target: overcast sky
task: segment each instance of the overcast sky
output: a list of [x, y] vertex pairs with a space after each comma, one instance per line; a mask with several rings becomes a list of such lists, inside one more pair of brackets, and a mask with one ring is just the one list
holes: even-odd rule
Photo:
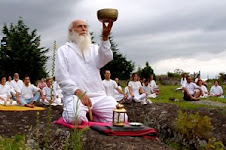
[[[102, 25], [97, 19], [96, 14], [97, 10], [104, 8], [116, 8], [119, 12], [118, 20], [114, 24], [112, 31], [114, 37], [114, 41], [118, 44], [118, 48], [122, 54], [126, 55], [127, 59], [135, 62], [136, 66], [144, 66], [147, 60], [157, 74], [165, 74], [169, 71], [174, 71], [174, 69], [181, 69], [187, 72], [194, 72], [201, 71], [201, 78], [207, 78], [208, 77], [213, 78], [220, 72], [226, 72], [226, 0], [145, 0], [64, 0], [66, 1], [56, 0], [0, 0], [0, 30], [4, 24], [16, 23], [21, 15], [26, 25], [32, 29], [37, 29], [38, 34], [41, 35], [41, 45], [51, 49], [49, 55], [51, 55], [53, 40], [56, 40], [58, 46], [63, 45], [67, 39], [67, 27], [72, 20], [80, 18], [86, 20], [90, 26], [90, 31], [94, 32], [95, 38], [98, 43]], [[47, 64], [48, 69], [51, 63], [51, 59]], [[0, 33], [0, 38], [2, 38], [2, 33]]]

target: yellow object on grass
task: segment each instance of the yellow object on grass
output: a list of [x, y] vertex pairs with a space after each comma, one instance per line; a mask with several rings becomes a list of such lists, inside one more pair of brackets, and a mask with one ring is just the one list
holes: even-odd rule
[[0, 111], [24, 111], [37, 110], [35, 111], [40, 110], [45, 110], [45, 108], [41, 107], [34, 106], [34, 108], [31, 108], [22, 106], [14, 105], [10, 105], [6, 106], [0, 105]]

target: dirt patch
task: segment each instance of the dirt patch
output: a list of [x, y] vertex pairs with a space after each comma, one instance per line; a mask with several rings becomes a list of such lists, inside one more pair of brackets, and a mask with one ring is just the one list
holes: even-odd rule
[[[174, 123], [177, 117], [177, 113], [180, 108], [176, 105], [172, 104], [160, 103], [156, 103], [149, 105], [142, 105], [139, 103], [132, 103], [130, 104], [124, 104], [128, 112], [129, 120], [131, 122], [135, 121], [137, 122], [141, 122], [148, 126], [156, 129], [160, 135], [160, 140], [165, 142], [176, 141]], [[149, 149], [171, 149], [161, 142], [157, 140], [150, 140], [138, 137], [129, 137], [109, 136], [103, 135], [97, 132], [90, 129], [91, 130], [86, 131], [82, 138], [83, 142], [83, 149]], [[37, 119], [37, 111], [11, 112], [6, 112], [0, 111], [0, 135], [8, 137], [20, 134], [28, 136], [28, 142], [31, 146], [35, 147], [37, 143], [35, 138], [37, 129], [36, 123]], [[226, 109], [202, 108], [197, 109], [199, 110], [182, 110], [192, 113], [199, 111], [201, 115], [205, 115], [211, 117], [211, 122], [214, 128], [212, 134], [217, 140], [221, 140], [226, 146], [226, 135], [221, 133], [226, 133]], [[73, 130], [63, 127], [59, 125], [51, 124], [50, 135], [50, 149], [63, 149], [66, 141], [66, 138], [71, 135]], [[44, 142], [44, 137], [46, 130], [46, 126], [48, 110], [39, 111], [40, 139], [40, 147], [43, 148]], [[56, 120], [61, 117], [62, 111], [62, 106], [58, 106], [52, 108], [52, 121]]]
[[[38, 129], [39, 131], [39, 145], [41, 149], [44, 148], [45, 141], [44, 137], [46, 133], [47, 124], [46, 126], [48, 110], [43, 111], [35, 111], [13, 112], [6, 112], [0, 111], [0, 132], [1, 136], [10, 137], [19, 134], [27, 136], [27, 141], [29, 145], [32, 149], [36, 149], [37, 144], [36, 141], [36, 135]], [[151, 140], [140, 137], [129, 137], [111, 136], [107, 136], [99, 133], [90, 129], [82, 136], [83, 145], [83, 149], [125, 149], [132, 150], [139, 149], [162, 150], [170, 150], [170, 148], [158, 140]], [[67, 137], [70, 137], [73, 131], [73, 130], [55, 124], [51, 124], [51, 128], [49, 134], [50, 140], [48, 149], [60, 149], [58, 150], [64, 149]], [[52, 107], [52, 121], [56, 120], [60, 118], [62, 113], [62, 108], [59, 106], [55, 107]], [[39, 129], [36, 125], [37, 119], [37, 112], [39, 112]], [[72, 148], [70, 143], [69, 148]]]

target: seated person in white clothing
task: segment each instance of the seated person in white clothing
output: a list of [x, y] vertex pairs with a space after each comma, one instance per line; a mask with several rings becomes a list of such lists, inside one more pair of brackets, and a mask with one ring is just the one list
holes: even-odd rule
[[36, 101], [38, 101], [40, 98], [40, 94], [42, 98], [43, 95], [42, 90], [38, 88], [32, 84], [30, 84], [30, 78], [29, 76], [25, 76], [24, 81], [24, 83], [20, 91], [16, 93], [16, 97], [17, 101], [19, 101], [22, 106], [33, 108]]
[[219, 97], [223, 95], [223, 90], [221, 86], [220, 87], [219, 82], [220, 81], [216, 80], [215, 79], [214, 84], [211, 88], [210, 91], [210, 96], [212, 96]]
[[202, 95], [199, 97], [203, 98], [207, 98], [209, 94], [207, 89], [206, 86], [203, 85], [203, 81], [199, 79], [196, 83], [202, 90]]
[[148, 98], [156, 98], [157, 95], [155, 94], [153, 90], [149, 85], [149, 80], [145, 79], [144, 85], [142, 87], [144, 91], [148, 94]]
[[186, 79], [187, 75], [186, 73], [183, 73], [180, 84], [181, 84], [182, 87], [187, 81]]
[[[128, 95], [125, 93], [123, 94], [119, 93], [115, 88], [114, 93], [114, 98], [118, 101], [123, 99], [127, 99]], [[122, 91], [122, 87], [121, 86], [119, 83], [119, 80], [116, 76], [115, 81], [119, 89]]]
[[[110, 71], [109, 70], [105, 70], [104, 76], [105, 78], [102, 82], [104, 86], [106, 94], [109, 96], [111, 96], [115, 98], [117, 102], [118, 101], [119, 101], [123, 99], [123, 98], [127, 98], [127, 95], [120, 89], [115, 81], [110, 79], [111, 75]], [[117, 90], [119, 94], [120, 93], [122, 96], [120, 97], [116, 97], [114, 91], [115, 90]]]
[[136, 102], [141, 102], [146, 101], [148, 94], [145, 92], [144, 91], [141, 85], [140, 81], [138, 81], [138, 75], [137, 73], [133, 73], [132, 76], [132, 81], [129, 82], [128, 87], [130, 95], [129, 99], [131, 99], [135, 101]]
[[153, 90], [156, 95], [158, 95], [160, 91], [154, 79], [154, 76], [152, 75], [150, 75], [150, 83], [149, 84], [150, 86]]
[[192, 78], [189, 76], [187, 76], [186, 81], [187, 79], [187, 83], [184, 84], [182, 88], [184, 91], [184, 100], [191, 101], [195, 101], [199, 100], [199, 98], [202, 94], [202, 89], [194, 83], [192, 82]]
[[10, 88], [6, 83], [6, 77], [4, 76], [3, 75], [1, 79], [0, 90], [0, 104], [6, 104], [7, 100], [8, 102], [10, 98]]
[[[47, 105], [51, 104], [52, 105], [60, 105], [62, 104], [61, 99], [59, 95], [55, 89], [53, 87], [51, 78], [47, 78], [46, 80], [46, 84], [47, 86], [42, 89], [43, 94], [43, 98], [42, 98], [41, 102]], [[51, 95], [51, 91], [52, 89], [52, 93]]]
[[14, 90], [11, 90], [11, 93], [14, 100], [15, 100], [16, 96], [16, 93], [20, 91], [23, 85], [24, 84], [22, 80], [19, 79], [19, 74], [18, 73], [14, 73], [14, 79], [10, 82], [12, 87], [10, 87]]
[[180, 83], [181, 86], [175, 90], [182, 90], [183, 85], [187, 82], [186, 78], [187, 74], [185, 73], [183, 73], [182, 76]]
[[5, 83], [11, 87], [9, 88], [12, 88], [11, 81], [12, 81], [12, 77], [10, 76], [8, 76], [8, 81]]

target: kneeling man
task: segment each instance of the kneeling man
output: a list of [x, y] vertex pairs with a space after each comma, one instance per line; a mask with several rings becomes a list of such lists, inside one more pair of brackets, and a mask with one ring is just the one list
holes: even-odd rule
[[94, 121], [103, 122], [112, 122], [113, 110], [116, 106], [117, 103], [112, 96], [107, 96], [101, 79], [100, 73], [100, 69], [110, 61], [113, 59], [113, 54], [110, 48], [111, 46], [108, 38], [113, 22], [109, 22], [107, 27], [103, 22], [102, 40], [99, 46], [97, 45], [91, 44], [91, 37], [88, 31], [88, 26], [86, 22], [82, 20], [74, 20], [70, 25], [68, 31], [68, 42], [64, 45], [59, 48], [56, 55], [55, 77], [62, 90], [63, 96], [63, 103], [64, 107], [63, 116], [64, 121], [71, 123], [75, 123], [80, 124], [84, 121], [88, 121], [86, 115], [90, 106], [91, 108], [92, 106], [93, 118]]
[[40, 94], [42, 98], [42, 94], [43, 96], [41, 89], [38, 88], [32, 84], [30, 84], [30, 78], [29, 76], [25, 76], [24, 81], [24, 83], [20, 91], [16, 93], [16, 97], [17, 101], [19, 101], [21, 105], [26, 106], [24, 107], [29, 107], [33, 108], [34, 107], [34, 103], [40, 99]]
[[186, 77], [187, 82], [182, 86], [182, 88], [184, 92], [184, 100], [192, 101], [196, 101], [200, 99], [199, 98], [202, 94], [202, 89], [194, 83], [192, 82], [192, 78], [189, 76]]

